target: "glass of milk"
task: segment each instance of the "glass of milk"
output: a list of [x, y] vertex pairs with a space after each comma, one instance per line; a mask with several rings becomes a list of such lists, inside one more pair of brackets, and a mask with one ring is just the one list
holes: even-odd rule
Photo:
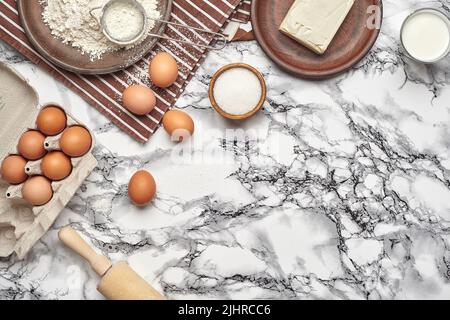
[[424, 8], [416, 11], [409, 15], [404, 22], [401, 31], [401, 42], [404, 49], [410, 58], [418, 62], [432, 64], [442, 59], [448, 55], [450, 51], [450, 19], [443, 13], [438, 10], [431, 8]]

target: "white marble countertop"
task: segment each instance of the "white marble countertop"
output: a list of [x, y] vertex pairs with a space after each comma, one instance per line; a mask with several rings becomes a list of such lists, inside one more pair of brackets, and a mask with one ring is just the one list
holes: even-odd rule
[[[283, 72], [268, 60], [255, 42], [234, 44], [219, 53], [211, 53], [177, 105], [193, 115], [197, 126], [195, 137], [185, 158], [178, 157], [180, 145], [171, 144], [164, 130], [159, 130], [149, 143], [143, 146], [133, 141], [77, 96], [0, 42], [0, 61], [8, 63], [24, 75], [38, 91], [42, 102], [58, 101], [95, 132], [98, 145], [94, 151], [99, 164], [49, 231], [22, 262], [12, 258], [0, 260], [0, 299], [101, 299], [96, 290], [97, 277], [81, 259], [70, 252], [57, 239], [57, 229], [69, 223], [93, 241], [94, 246], [115, 261], [126, 259], [146, 279], [172, 299], [188, 298], [377, 299], [450, 298], [450, 58], [435, 66], [417, 65], [403, 55], [398, 41], [399, 25], [410, 9], [421, 6], [419, 0], [387, 0], [385, 4], [385, 18], [381, 36], [368, 56], [350, 72], [329, 81], [313, 82], [296, 79]], [[250, 121], [237, 125], [224, 121], [211, 109], [207, 96], [208, 78], [223, 64], [239, 61], [252, 64], [264, 73], [269, 89], [266, 109]], [[130, 204], [126, 193], [129, 177], [140, 167], [152, 172], [158, 183], [157, 199], [144, 210]], [[448, 0], [428, 1], [427, 5], [449, 11]], [[243, 136], [236, 143], [233, 134], [237, 132]]]

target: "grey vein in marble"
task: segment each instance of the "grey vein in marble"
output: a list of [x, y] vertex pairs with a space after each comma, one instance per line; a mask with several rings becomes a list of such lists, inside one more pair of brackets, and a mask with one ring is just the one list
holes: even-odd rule
[[[384, 1], [385, 17], [381, 36], [368, 56], [349, 72], [330, 81], [312, 82], [293, 78], [283, 72], [267, 59], [256, 43], [233, 44], [221, 52], [211, 53], [177, 105], [193, 115], [198, 127], [189, 162], [174, 163], [173, 152], [180, 147], [172, 144], [161, 129], [146, 146], [140, 146], [109, 123], [79, 98], [2, 44], [0, 58], [26, 75], [39, 90], [42, 101], [56, 101], [66, 105], [73, 114], [95, 131], [98, 143], [95, 153], [100, 165], [83, 185], [51, 230], [35, 247], [24, 261], [16, 261], [14, 257], [0, 261], [0, 299], [101, 299], [95, 289], [98, 279], [83, 261], [63, 247], [57, 240], [57, 229], [69, 223], [92, 241], [95, 247], [115, 261], [126, 259], [139, 273], [170, 298], [371, 299], [450, 299], [450, 85], [450, 57], [435, 66], [418, 65], [404, 56], [397, 35], [402, 20], [412, 9], [423, 6], [419, 0]], [[257, 139], [251, 136], [243, 141], [236, 141], [224, 133], [234, 125], [221, 119], [210, 107], [206, 93], [211, 75], [223, 64], [239, 61], [252, 64], [263, 72], [269, 85], [268, 100], [263, 112], [241, 126], [246, 130], [253, 129], [260, 133]], [[127, 197], [127, 182], [132, 173], [139, 168], [146, 168], [154, 174], [158, 184], [157, 198], [151, 206], [140, 210], [131, 205]], [[427, 1], [428, 6], [439, 8], [450, 14], [448, 1]], [[218, 161], [213, 152], [224, 153], [226, 161]]]

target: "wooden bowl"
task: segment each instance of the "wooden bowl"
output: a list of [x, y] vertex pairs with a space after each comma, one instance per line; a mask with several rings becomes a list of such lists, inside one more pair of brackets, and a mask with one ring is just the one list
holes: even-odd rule
[[[267, 93], [267, 89], [265, 80], [262, 74], [258, 70], [251, 66], [246, 64], [240, 63], [234, 63], [225, 66], [218, 70], [214, 75], [210, 83], [209, 92], [209, 98], [213, 108], [222, 116], [227, 119], [234, 120], [245, 120], [251, 117], [260, 111], [266, 99]], [[258, 77], [262, 89], [262, 93], [261, 98], [258, 103], [256, 107], [251, 111], [245, 114], [238, 115], [225, 112], [218, 104], [215, 99], [214, 94], [214, 90], [215, 84], [218, 78], [225, 72], [229, 70], [235, 68], [242, 68], [246, 69], [250, 71]]]

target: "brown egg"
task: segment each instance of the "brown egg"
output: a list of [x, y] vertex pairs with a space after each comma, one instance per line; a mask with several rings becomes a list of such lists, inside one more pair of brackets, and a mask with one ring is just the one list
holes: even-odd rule
[[51, 200], [53, 196], [53, 192], [50, 181], [46, 178], [42, 176], [34, 176], [27, 180], [23, 186], [22, 191], [22, 195], [25, 200], [34, 206], [39, 206], [43, 205], [47, 203]]
[[29, 160], [37, 160], [43, 157], [46, 153], [44, 146], [45, 136], [38, 131], [32, 130], [33, 131], [28, 131], [23, 134], [19, 140], [18, 146], [18, 150], [21, 155], [25, 158]]
[[23, 157], [16, 155], [12, 155], [5, 158], [2, 163], [1, 168], [1, 175], [4, 180], [9, 183], [14, 185], [22, 183], [28, 178], [27, 174], [25, 172], [25, 168], [27, 161]]
[[169, 110], [165, 115], [162, 121], [164, 128], [171, 137], [173, 141], [181, 142], [186, 139], [193, 135], [195, 128], [194, 122], [190, 116], [186, 113], [182, 111], [178, 110]]
[[71, 157], [80, 157], [86, 154], [90, 149], [92, 145], [92, 138], [88, 130], [81, 126], [73, 126], [66, 129], [63, 133], [60, 139], [60, 147], [63, 152], [67, 155]]
[[133, 85], [124, 90], [122, 99], [124, 105], [131, 113], [138, 115], [145, 115], [151, 112], [154, 108], [156, 104], [156, 97], [153, 91], [149, 88], [144, 86], [138, 85]]
[[39, 131], [48, 136], [53, 136], [57, 135], [63, 131], [66, 127], [67, 121], [67, 117], [65, 113], [61, 108], [54, 106], [50, 106], [44, 108], [39, 114], [36, 121], [36, 124]]
[[156, 192], [156, 184], [154, 179], [152, 175], [148, 172], [144, 170], [142, 170], [135, 173], [132, 177], [129, 183], [128, 188], [128, 193], [129, 197], [135, 204], [139, 206], [143, 206], [147, 204], [154, 199]]
[[43, 159], [41, 163], [41, 169], [44, 176], [51, 180], [55, 181], [59, 181], [64, 179], [70, 175], [72, 171], [72, 166], [70, 158], [62, 152], [58, 151], [52, 151], [46, 155]]
[[149, 74], [150, 78], [154, 85], [163, 88], [169, 87], [177, 80], [179, 72], [176, 60], [169, 53], [163, 52], [157, 54], [152, 60], [149, 67]]

